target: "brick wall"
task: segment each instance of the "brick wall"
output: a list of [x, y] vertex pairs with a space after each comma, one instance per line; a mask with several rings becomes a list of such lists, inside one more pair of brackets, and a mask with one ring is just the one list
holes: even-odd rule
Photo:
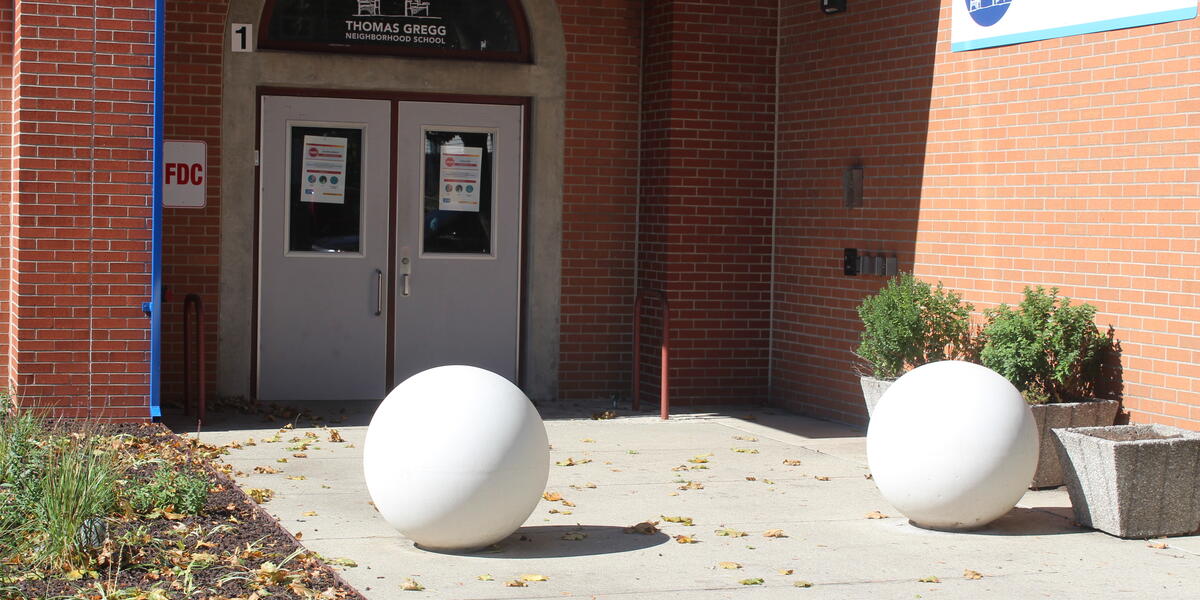
[[768, 370], [771, 256], [771, 218], [774, 193], [777, 7], [776, 0], [711, 1], [658, 0], [647, 2], [644, 68], [641, 200], [642, 219], [639, 285], [664, 290], [671, 305], [671, 402], [679, 404], [736, 403], [765, 401]]
[[636, 229], [642, 0], [559, 0], [567, 51], [567, 101], [564, 181], [559, 394], [565, 398], [586, 398], [628, 395]]
[[[228, 0], [167, 0], [166, 65], [165, 93], [166, 97], [165, 136], [169, 140], [206, 142], [207, 146], [207, 199], [205, 208], [164, 208], [164, 284], [169, 291], [163, 314], [163, 349], [162, 368], [164, 404], [182, 403], [183, 370], [182, 319], [184, 297], [190, 293], [200, 294], [204, 309], [208, 390], [215, 390], [218, 350], [217, 335], [219, 259], [222, 56]], [[195, 324], [189, 334], [191, 341], [192, 399], [196, 397]]]
[[[838, 420], [863, 421], [855, 377], [848, 367], [860, 328], [854, 309], [864, 294], [877, 290], [883, 279], [840, 277], [840, 248], [856, 247], [897, 253], [903, 267], [959, 290], [981, 309], [1001, 302], [1016, 303], [1025, 284], [1059, 286], [1066, 295], [1099, 307], [1098, 325], [1113, 325], [1123, 348], [1124, 404], [1134, 420], [1200, 428], [1200, 289], [1196, 240], [1200, 230], [1200, 117], [1200, 25], [1188, 21], [961, 53], [949, 52], [950, 1], [918, 0], [901, 3], [859, 0], [846, 14], [826, 18], [801, 1], [786, 1], [782, 52], [780, 211], [774, 400]], [[861, 160], [866, 177], [866, 207], [840, 209], [840, 168]]]
[[98, 0], [94, 2], [16, 2], [13, 65], [11, 230], [9, 383], [24, 404], [51, 408], [56, 414], [118, 419], [145, 419], [148, 415], [149, 322], [139, 308], [149, 295], [150, 180], [152, 135], [153, 3], [149, 0]]
[[9, 358], [9, 335], [10, 293], [8, 273], [11, 249], [9, 234], [12, 181], [11, 173], [12, 91], [13, 29], [13, 10], [10, 2], [0, 7], [0, 386], [7, 389], [11, 376], [8, 370]]

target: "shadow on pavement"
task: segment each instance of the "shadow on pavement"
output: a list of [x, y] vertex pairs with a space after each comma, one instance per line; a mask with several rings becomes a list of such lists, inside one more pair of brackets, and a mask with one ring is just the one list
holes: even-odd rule
[[[624, 527], [597, 525], [547, 525], [522, 527], [503, 541], [488, 549], [466, 553], [446, 552], [427, 550], [439, 554], [517, 559], [563, 558], [612, 554], [635, 551], [663, 544], [672, 538], [660, 531], [649, 535], [626, 533]], [[572, 537], [583, 533], [583, 539], [564, 539], [564, 536]]]

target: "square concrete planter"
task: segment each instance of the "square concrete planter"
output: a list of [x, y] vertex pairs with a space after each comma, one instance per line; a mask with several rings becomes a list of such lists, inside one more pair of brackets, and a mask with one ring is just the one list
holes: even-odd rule
[[1041, 404], [1031, 405], [1033, 416], [1039, 432], [1039, 461], [1030, 488], [1044, 488], [1060, 486], [1064, 483], [1063, 472], [1057, 451], [1054, 437], [1051, 433], [1052, 429], [1075, 427], [1096, 427], [1113, 425], [1119, 408], [1119, 402], [1114, 400], [1095, 400], [1086, 402]]
[[882, 396], [895, 380], [882, 380], [867, 376], [860, 376], [860, 383], [863, 393], [865, 402], [868, 412], [868, 419], [872, 416], [875, 407]]
[[1077, 522], [1125, 538], [1142, 538], [1190, 534], [1200, 529], [1200, 433], [1159, 425], [1127, 425], [1104, 427], [1056, 429], [1057, 449], [1061, 459], [1066, 483]]

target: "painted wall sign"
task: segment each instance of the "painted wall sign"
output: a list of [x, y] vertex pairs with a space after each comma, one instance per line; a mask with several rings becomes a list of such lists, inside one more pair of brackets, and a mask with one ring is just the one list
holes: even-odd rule
[[452, 57], [490, 60], [529, 61], [529, 48], [527, 26], [519, 0], [329, 0], [322, 2], [307, 0], [269, 0], [265, 6], [259, 42], [259, 48]]
[[163, 176], [163, 207], [203, 208], [206, 204], [207, 176], [207, 147], [204, 141], [168, 141], [163, 143]]
[[1189, 19], [1197, 17], [1197, 0], [953, 0], [951, 47], [956, 52], [998, 46]]

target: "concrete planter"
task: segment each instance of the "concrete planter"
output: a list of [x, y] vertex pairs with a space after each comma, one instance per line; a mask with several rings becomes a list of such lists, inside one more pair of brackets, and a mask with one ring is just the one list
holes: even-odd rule
[[1059, 429], [1054, 431], [1068, 489], [1076, 519], [1079, 523], [1125, 538], [1142, 538], [1189, 534], [1200, 530], [1200, 433], [1159, 425], [1129, 425], [1123, 426]]
[[860, 382], [868, 412], [868, 418], [872, 416], [875, 407], [882, 396], [892, 384], [895, 380], [882, 380], [867, 376], [861, 376]]
[[1113, 425], [1119, 408], [1119, 402], [1114, 400], [1095, 400], [1086, 402], [1070, 403], [1058, 403], [1031, 405], [1033, 416], [1039, 432], [1039, 457], [1037, 469], [1029, 487], [1034, 489], [1060, 486], [1064, 484], [1063, 471], [1057, 451], [1052, 429], [1074, 427], [1097, 427]]

